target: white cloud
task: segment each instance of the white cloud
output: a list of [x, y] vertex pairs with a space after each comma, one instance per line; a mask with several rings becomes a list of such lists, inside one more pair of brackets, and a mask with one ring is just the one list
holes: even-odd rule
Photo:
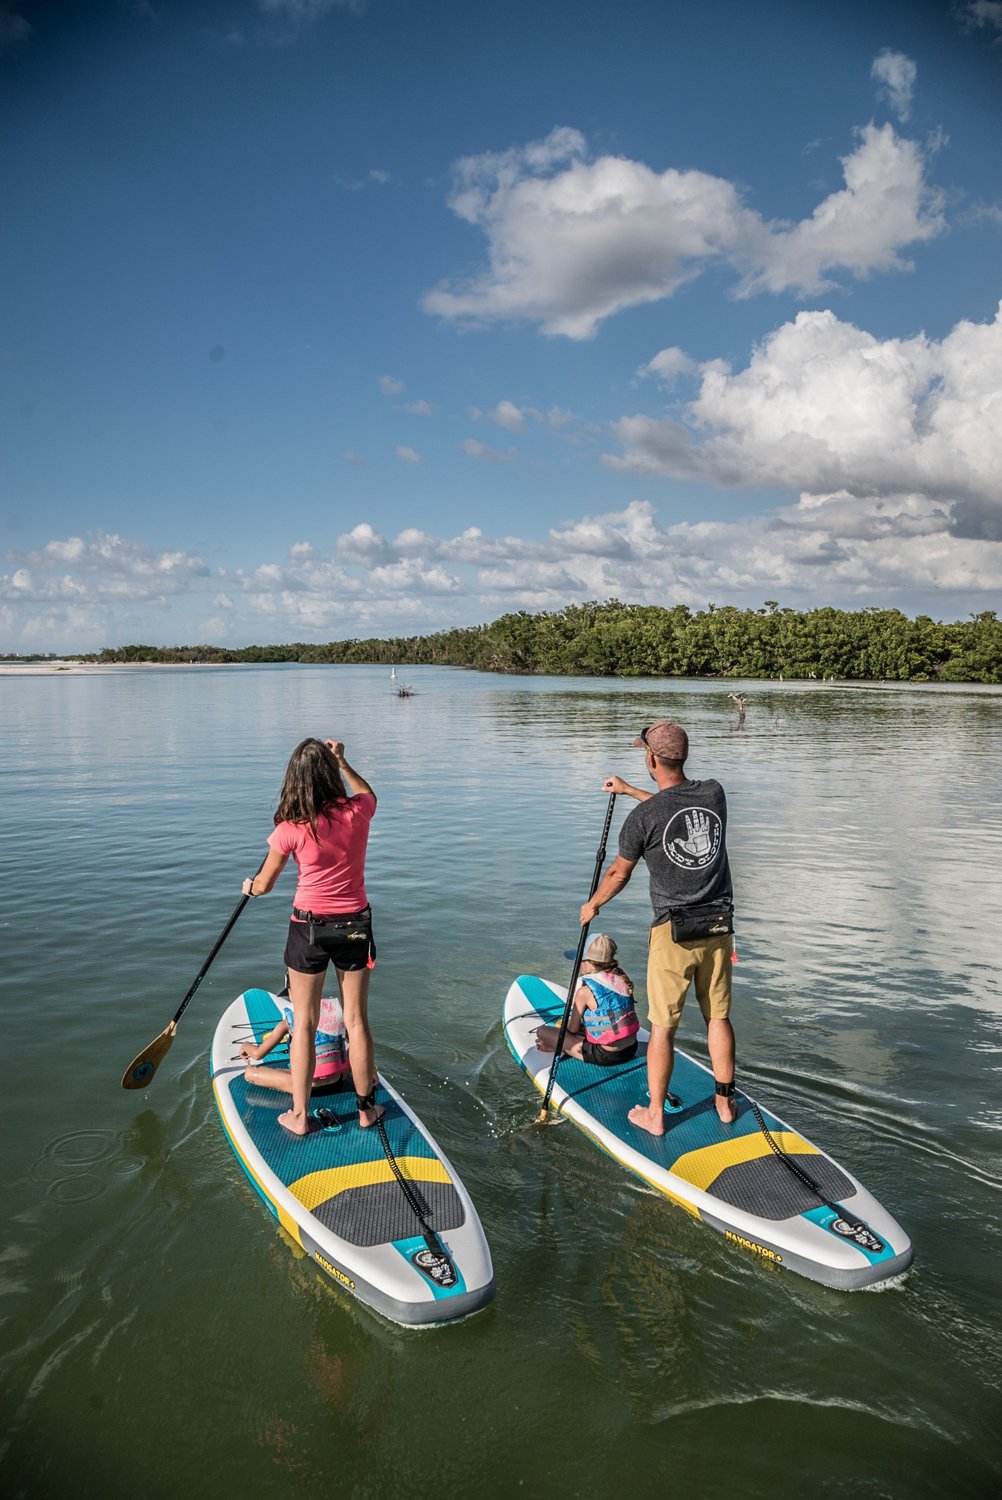
[[735, 295], [791, 290], [806, 296], [826, 287], [829, 273], [841, 270], [856, 276], [907, 267], [900, 250], [937, 234], [944, 227], [939, 198], [924, 182], [922, 149], [887, 126], [865, 126], [858, 145], [842, 162], [846, 186], [820, 203], [810, 218], [795, 224], [767, 221], [746, 206], [736, 185], [701, 171], [669, 169], [659, 173], [639, 161], [609, 156], [588, 160], [585, 139], [565, 126], [525, 148], [460, 160], [455, 167], [456, 186], [448, 202], [455, 213], [484, 231], [488, 255], [487, 267], [467, 282], [444, 282], [423, 296], [426, 311], [471, 324], [516, 318], [538, 322], [544, 332], [579, 339], [591, 337], [602, 319], [624, 309], [667, 298], [710, 265], [725, 264], [740, 276]]
[[[822, 602], [851, 606], [893, 604], [948, 615], [995, 604], [1002, 584], [1002, 541], [978, 539], [955, 525], [957, 503], [914, 492], [861, 496], [844, 489], [806, 494], [768, 514], [728, 521], [697, 518], [662, 526], [651, 502], [637, 499], [618, 511], [580, 516], [550, 530], [545, 539], [489, 535], [475, 527], [444, 537], [410, 526], [390, 540], [365, 521], [338, 537], [331, 556], [310, 541], [295, 544], [282, 562], [263, 561], [253, 569], [210, 573], [186, 554], [158, 554], [120, 537], [103, 553], [91, 545], [71, 564], [59, 558], [63, 542], [22, 556], [0, 581], [0, 619], [11, 646], [77, 651], [143, 640], [163, 643], [216, 638], [222, 644], [423, 632], [490, 618], [506, 609], [553, 609], [587, 598], [617, 597], [630, 602], [704, 606], [709, 600], [754, 606], [770, 596], [804, 608]], [[157, 592], [152, 579], [167, 577], [170, 586]], [[138, 571], [122, 559], [146, 559]]]
[[996, 31], [1002, 37], [1002, 0], [970, 0], [960, 6], [960, 16], [968, 28], [985, 28]]
[[765, 485], [821, 495], [841, 491], [860, 498], [916, 493], [951, 505], [955, 534], [994, 539], [1002, 536], [1002, 309], [995, 320], [984, 325], [962, 321], [939, 343], [924, 336], [883, 340], [840, 320], [831, 312], [804, 312], [772, 333], [754, 352], [746, 368], [735, 373], [719, 360], [701, 366], [699, 394], [679, 414], [658, 419], [640, 415], [621, 419], [613, 427], [625, 450], [622, 456], [606, 456], [606, 463], [620, 471], [699, 479], [726, 486]]
[[696, 369], [695, 363], [678, 347], [670, 347], [662, 350], [647, 363], [638, 368], [636, 373], [639, 378], [654, 377], [667, 386], [674, 385], [681, 377], [690, 373]]
[[423, 399], [416, 401], [402, 404], [401, 409], [408, 414], [422, 416], [433, 416], [434, 410], [430, 403]]
[[501, 400], [492, 411], [486, 413], [487, 419], [499, 426], [513, 432], [521, 432], [525, 430], [526, 424], [526, 414], [514, 404], [507, 400]]
[[422, 455], [411, 447], [404, 445], [398, 445], [395, 449], [396, 456], [402, 461], [412, 465], [419, 465], [423, 463], [424, 459]]
[[888, 100], [893, 111], [903, 123], [910, 117], [912, 99], [917, 73], [917, 67], [914, 61], [905, 55], [885, 48], [874, 59], [870, 75], [877, 81], [881, 92]]
[[472, 458], [481, 461], [496, 464], [508, 462], [516, 457], [517, 451], [513, 446], [503, 451], [475, 439], [466, 439], [458, 445], [460, 451]]
[[380, 375], [378, 382], [381, 392], [385, 395], [392, 395], [401, 393], [406, 388], [403, 382], [387, 374]]

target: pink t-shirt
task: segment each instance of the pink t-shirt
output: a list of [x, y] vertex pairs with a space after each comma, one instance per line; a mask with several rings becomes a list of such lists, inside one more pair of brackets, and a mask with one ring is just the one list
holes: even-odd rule
[[277, 852], [292, 855], [298, 868], [299, 878], [293, 903], [295, 907], [321, 915], [360, 911], [368, 904], [364, 883], [364, 868], [369, 826], [377, 805], [373, 793], [359, 793], [318, 818], [316, 840], [309, 824], [285, 821], [277, 825], [268, 838], [268, 845]]

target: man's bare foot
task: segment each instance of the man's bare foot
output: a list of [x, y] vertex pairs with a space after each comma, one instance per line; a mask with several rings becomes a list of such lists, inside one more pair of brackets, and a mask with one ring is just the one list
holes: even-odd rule
[[663, 1110], [659, 1110], [652, 1106], [637, 1105], [628, 1112], [628, 1120], [636, 1126], [655, 1136], [662, 1136], [665, 1132], [664, 1115]]
[[716, 1094], [714, 1102], [718, 1116], [722, 1123], [729, 1125], [735, 1122], [738, 1114], [736, 1100], [733, 1094], [729, 1095]]
[[288, 1110], [277, 1117], [279, 1125], [292, 1135], [303, 1136], [309, 1133], [310, 1129], [308, 1116], [304, 1114], [297, 1114], [292, 1110]]
[[374, 1106], [363, 1109], [359, 1109], [358, 1114], [359, 1124], [361, 1128], [368, 1128], [374, 1125], [383, 1115], [386, 1112], [382, 1106]]

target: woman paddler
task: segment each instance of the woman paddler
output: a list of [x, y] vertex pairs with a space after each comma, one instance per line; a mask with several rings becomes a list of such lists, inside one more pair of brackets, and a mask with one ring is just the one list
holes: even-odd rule
[[268, 841], [270, 851], [259, 873], [242, 884], [245, 895], [258, 896], [270, 892], [291, 854], [299, 874], [284, 956], [294, 1020], [290, 1044], [292, 1108], [277, 1117], [280, 1125], [294, 1135], [306, 1135], [311, 1128], [308, 1105], [316, 1065], [315, 1042], [327, 965], [332, 961], [337, 973], [360, 1126], [371, 1127], [384, 1112], [375, 1102], [373, 1044], [367, 1016], [369, 973], [375, 959], [370, 910], [364, 884], [364, 868], [369, 826], [376, 809], [376, 797], [368, 783], [346, 763], [342, 741], [310, 739], [302, 740], [290, 757]]

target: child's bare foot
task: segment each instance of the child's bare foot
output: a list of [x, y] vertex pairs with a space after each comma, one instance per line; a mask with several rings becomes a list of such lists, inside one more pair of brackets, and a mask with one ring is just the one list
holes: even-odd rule
[[298, 1136], [304, 1136], [310, 1132], [309, 1117], [304, 1113], [298, 1114], [290, 1109], [277, 1117], [279, 1125], [289, 1133]]
[[628, 1119], [631, 1123], [653, 1135], [660, 1137], [665, 1133], [664, 1113], [662, 1109], [657, 1109], [652, 1105], [647, 1106], [638, 1105], [629, 1110]]
[[555, 1052], [555, 1043], [556, 1033], [553, 1028], [544, 1025], [537, 1028], [535, 1033], [537, 1049], [543, 1052], [550, 1053]]

